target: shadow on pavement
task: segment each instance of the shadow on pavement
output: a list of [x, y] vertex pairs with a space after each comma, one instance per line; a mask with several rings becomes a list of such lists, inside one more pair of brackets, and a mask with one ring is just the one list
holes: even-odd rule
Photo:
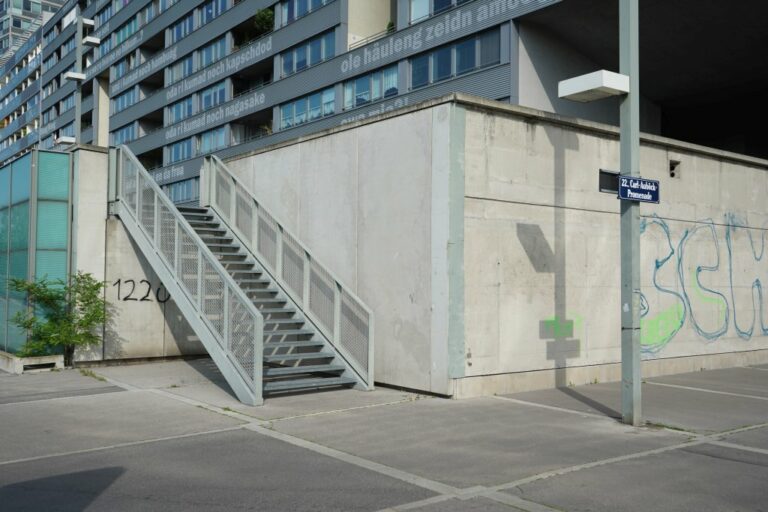
[[83, 512], [108, 488], [126, 471], [121, 467], [107, 467], [99, 469], [72, 473], [25, 481], [5, 486], [0, 488], [0, 509], [7, 512], [18, 511], [50, 511], [55, 510], [61, 512]]
[[621, 414], [613, 409], [576, 391], [575, 389], [562, 387], [557, 389], [564, 394], [588, 406], [598, 412], [614, 419], [621, 419]]

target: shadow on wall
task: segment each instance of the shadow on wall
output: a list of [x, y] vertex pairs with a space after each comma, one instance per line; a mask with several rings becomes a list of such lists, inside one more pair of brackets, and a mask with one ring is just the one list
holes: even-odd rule
[[0, 487], [0, 509], [9, 510], [49, 511], [55, 510], [61, 512], [82, 512], [86, 510], [119, 478], [125, 473], [125, 469], [121, 467], [106, 467], [100, 469], [71, 473], [15, 483]]
[[544, 130], [553, 149], [553, 182], [554, 248], [551, 247], [539, 225], [518, 223], [517, 228], [517, 237], [531, 264], [537, 273], [552, 273], [554, 278], [553, 309], [554, 315], [549, 318], [541, 319], [539, 325], [539, 338], [547, 343], [547, 359], [554, 361], [556, 387], [566, 387], [569, 383], [567, 377], [567, 360], [573, 358], [579, 358], [581, 351], [581, 341], [573, 338], [574, 330], [574, 321], [567, 318], [567, 292], [566, 277], [567, 265], [566, 242], [567, 233], [566, 184], [566, 151], [579, 151], [579, 142], [576, 134], [551, 126], [546, 126]]

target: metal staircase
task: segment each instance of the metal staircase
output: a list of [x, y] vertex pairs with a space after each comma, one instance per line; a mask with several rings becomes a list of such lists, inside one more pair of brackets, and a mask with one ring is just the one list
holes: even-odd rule
[[264, 349], [263, 394], [340, 386], [355, 386], [358, 382], [356, 378], [344, 375], [348, 370], [345, 364], [339, 364], [336, 353], [273, 280], [261, 267], [222, 222], [213, 210], [204, 208], [178, 207], [182, 214], [234, 280], [241, 288], [264, 317]]
[[214, 157], [207, 158], [201, 176], [201, 207], [175, 207], [127, 147], [123, 146], [114, 151], [111, 168], [113, 209], [175, 300], [180, 310], [240, 400], [249, 405], [261, 405], [264, 395], [315, 389], [345, 387], [373, 389], [373, 315], [367, 307], [324, 267], [317, 262], [306, 248], [287, 232], [231, 174], [221, 161]]

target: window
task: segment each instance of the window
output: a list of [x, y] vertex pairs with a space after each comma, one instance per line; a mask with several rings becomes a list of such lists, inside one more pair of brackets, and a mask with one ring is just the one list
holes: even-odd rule
[[192, 97], [190, 96], [173, 104], [168, 107], [169, 119], [169, 123], [176, 123], [192, 115], [193, 109], [193, 104]]
[[426, 54], [415, 57], [411, 59], [411, 84], [412, 88], [421, 87], [429, 83], [429, 69], [430, 55]]
[[138, 22], [136, 16], [129, 21], [121, 26], [115, 33], [115, 40], [118, 45], [122, 43], [126, 40], [136, 32], [138, 28]]
[[103, 39], [99, 47], [99, 57], [102, 57], [108, 54], [112, 49], [112, 39], [108, 37], [108, 38]]
[[429, 16], [430, 12], [430, 5], [429, 7], [430, 0], [410, 0], [411, 7], [410, 12], [410, 19], [411, 23], [420, 20]]
[[226, 126], [222, 126], [218, 128], [204, 132], [200, 136], [200, 154], [210, 153], [211, 152], [226, 147]]
[[225, 102], [226, 98], [226, 85], [223, 81], [200, 92], [200, 104], [201, 110], [207, 110]]
[[170, 145], [168, 148], [169, 163], [172, 163], [188, 159], [192, 157], [193, 139], [191, 138], [187, 138]]
[[193, 178], [162, 186], [167, 196], [175, 203], [189, 202], [199, 198], [199, 178]]
[[193, 21], [194, 19], [192, 12], [185, 17], [170, 28], [170, 45], [176, 42], [190, 34], [193, 30]]
[[382, 70], [378, 70], [349, 81], [344, 84], [344, 108], [349, 109], [367, 104], [372, 101], [376, 101], [386, 97], [393, 96], [398, 93], [398, 65], [392, 65]]
[[109, 4], [96, 15], [96, 28], [100, 27], [104, 24], [111, 18], [112, 14], [112, 6], [113, 5]]
[[59, 131], [59, 136], [64, 137], [64, 136], [69, 137], [74, 137], [75, 135], [75, 128], [74, 123], [70, 123], [62, 127]]
[[112, 133], [112, 144], [117, 145], [124, 144], [131, 141], [135, 139], [135, 124], [132, 123], [117, 130]]
[[126, 91], [114, 97], [113, 101], [114, 105], [113, 112], [115, 113], [120, 112], [124, 110], [132, 105], [136, 102], [136, 88], [131, 88]]
[[318, 36], [282, 53], [281, 57], [283, 69], [282, 71], [283, 77], [289, 76], [308, 67], [332, 58], [335, 56], [335, 33], [333, 30], [322, 35]]
[[416, 56], [410, 59], [411, 75], [411, 88], [414, 89], [467, 73], [488, 66], [500, 63], [500, 32], [497, 28], [458, 42], [438, 48], [427, 53]]
[[420, 21], [427, 18], [432, 15], [438, 14], [456, 6], [466, 3], [472, 0], [410, 0], [410, 22], [413, 23]]
[[212, 0], [202, 5], [200, 12], [201, 25], [205, 25], [214, 19], [222, 14], [226, 9], [226, 0]]
[[61, 47], [61, 56], [62, 58], [69, 53], [75, 49], [76, 43], [74, 35], [73, 37], [69, 38]]
[[306, 96], [285, 104], [280, 107], [280, 129], [286, 129], [306, 123], [335, 113], [335, 91], [332, 87], [321, 92]]
[[200, 67], [203, 68], [223, 58], [226, 54], [226, 38], [224, 37], [204, 47], [200, 51]]
[[60, 106], [59, 113], [63, 113], [75, 107], [75, 94], [73, 93], [68, 96], [61, 101]]
[[194, 63], [193, 54], [189, 54], [188, 56], [178, 61], [170, 67], [168, 68], [168, 74], [169, 76], [168, 83], [173, 83], [187, 77], [193, 73], [194, 69]]
[[333, 1], [334, 0], [285, 0], [280, 4], [281, 12], [281, 24], [284, 26], [308, 14]]

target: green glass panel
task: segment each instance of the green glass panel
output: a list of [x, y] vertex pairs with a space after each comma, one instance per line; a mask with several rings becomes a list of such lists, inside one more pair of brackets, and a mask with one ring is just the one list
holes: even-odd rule
[[10, 225], [10, 250], [16, 250], [27, 249], [29, 244], [29, 202], [11, 206]]
[[68, 205], [66, 202], [50, 201], [40, 201], [37, 206], [38, 210], [36, 239], [37, 249], [58, 249], [65, 250], [67, 247], [68, 235]]
[[8, 247], [9, 227], [9, 208], [2, 208], [0, 211], [0, 252], [6, 252]]
[[12, 171], [11, 186], [11, 203], [15, 204], [29, 199], [31, 186], [30, 178], [31, 174], [31, 154], [27, 154], [11, 164]]
[[35, 277], [38, 280], [44, 278], [48, 281], [65, 280], [67, 273], [67, 255], [66, 251], [44, 251], [36, 250], [35, 264], [36, 268]]
[[2, 252], [0, 255], [0, 297], [4, 297], [6, 293], [7, 289], [8, 265], [8, 256], [6, 252]]
[[0, 296], [0, 350], [7, 351], [6, 340], [7, 323], [6, 314], [6, 306], [7, 302], [5, 296]]
[[43, 199], [55, 199], [67, 201], [69, 190], [70, 163], [68, 154], [56, 153], [38, 152], [38, 180], [37, 184], [38, 198]]
[[4, 208], [9, 205], [10, 197], [10, 181], [11, 169], [9, 165], [0, 169], [0, 208]]
[[25, 251], [11, 251], [9, 258], [9, 278], [28, 279], [28, 251], [24, 250]]
[[22, 298], [11, 298], [8, 302], [8, 330], [6, 343], [8, 352], [15, 353], [23, 346], [26, 341], [26, 333], [16, 326], [12, 320], [18, 312], [26, 311], [26, 300]]

